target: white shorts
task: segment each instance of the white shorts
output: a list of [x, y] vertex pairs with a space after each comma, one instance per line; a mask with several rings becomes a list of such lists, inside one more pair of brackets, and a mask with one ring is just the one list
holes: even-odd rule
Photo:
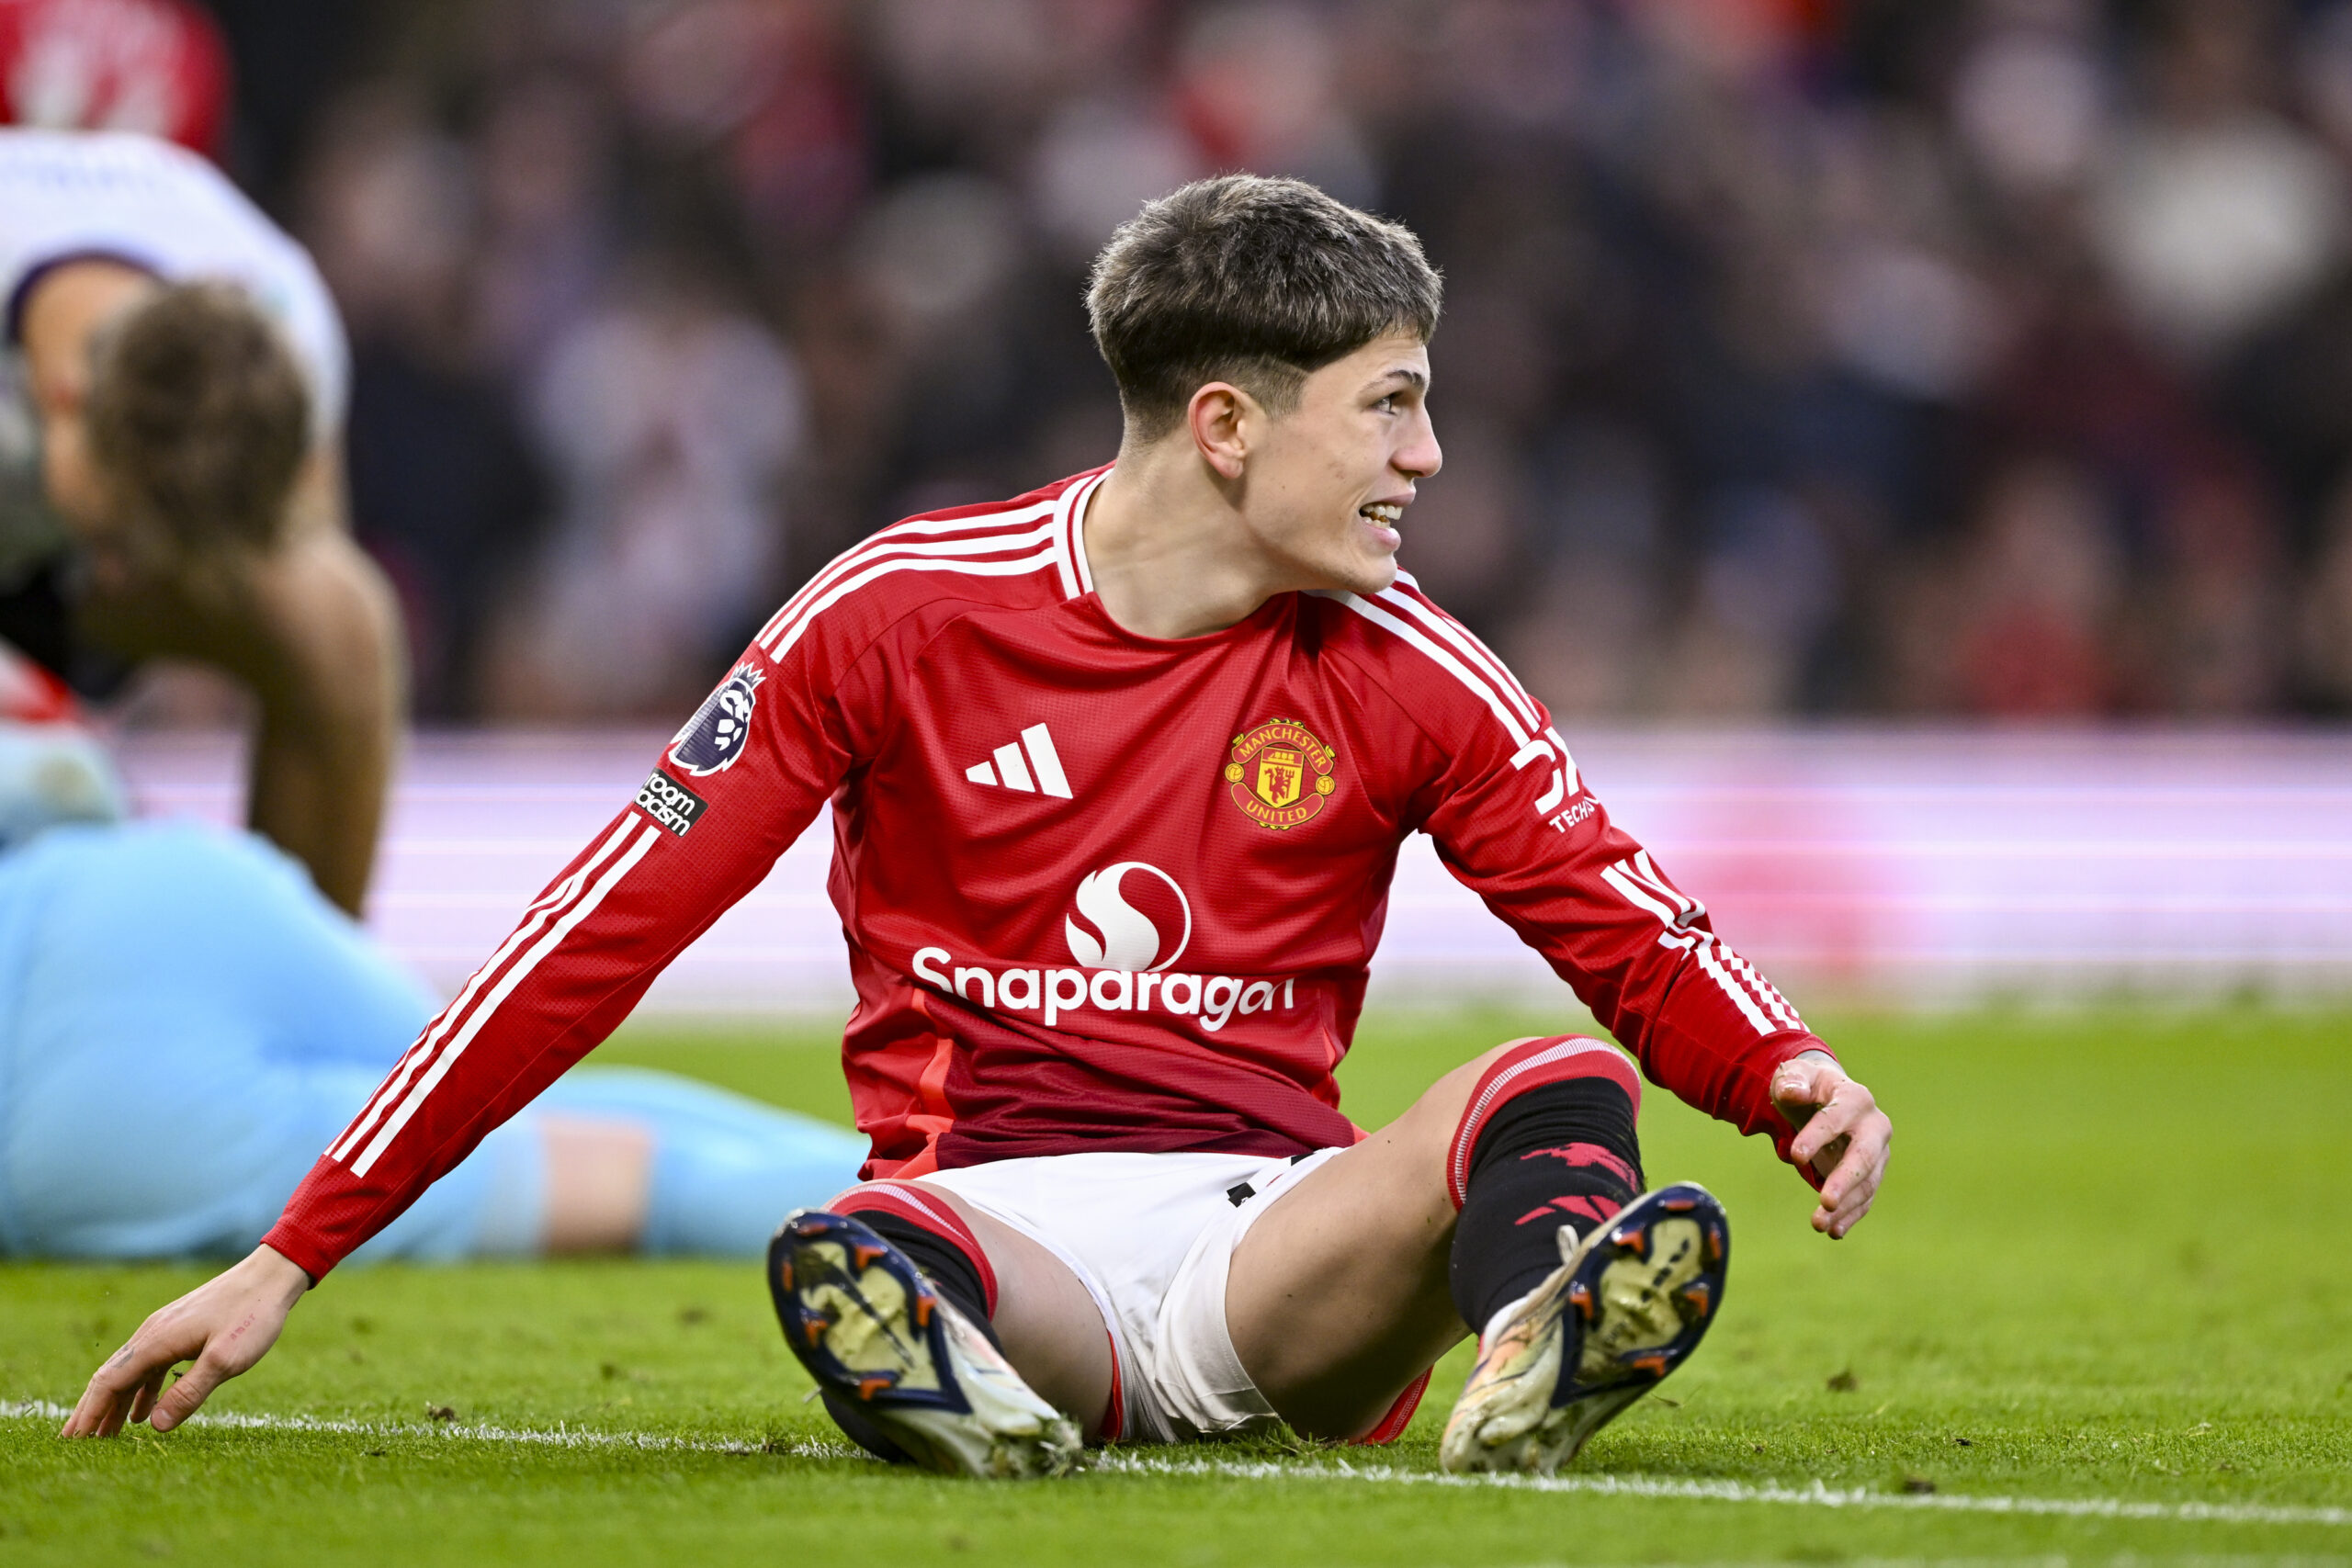
[[1225, 1310], [1229, 1260], [1240, 1239], [1276, 1197], [1340, 1150], [1328, 1147], [1295, 1160], [1203, 1153], [1088, 1153], [1012, 1159], [924, 1175], [912, 1183], [942, 1189], [1034, 1239], [1065, 1262], [1092, 1295], [1111, 1333], [1118, 1430], [1107, 1436], [1163, 1442], [1271, 1427], [1279, 1420], [1240, 1364], [1232, 1345]]

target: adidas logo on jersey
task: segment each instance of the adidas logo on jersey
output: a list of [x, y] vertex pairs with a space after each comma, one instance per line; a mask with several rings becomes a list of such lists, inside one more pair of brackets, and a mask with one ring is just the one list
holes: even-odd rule
[[1026, 793], [1040, 793], [1065, 800], [1074, 797], [1046, 725], [1040, 723], [1021, 730], [1019, 739], [996, 748], [990, 761], [984, 761], [966, 769], [966, 777], [976, 784]]

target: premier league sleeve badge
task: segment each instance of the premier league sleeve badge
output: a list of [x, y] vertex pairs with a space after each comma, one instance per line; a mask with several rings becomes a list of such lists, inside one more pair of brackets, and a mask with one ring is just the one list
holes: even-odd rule
[[748, 660], [737, 666], [711, 694], [674, 738], [667, 754], [672, 764], [689, 775], [699, 777], [718, 773], [732, 766], [744, 749], [764, 672]]

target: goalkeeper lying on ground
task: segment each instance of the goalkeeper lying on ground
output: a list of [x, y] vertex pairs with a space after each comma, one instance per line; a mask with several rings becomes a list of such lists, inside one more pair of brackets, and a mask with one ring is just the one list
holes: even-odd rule
[[[65, 1433], [105, 1434], [149, 1415], [169, 1427], [266, 1351], [296, 1300], [620, 1022], [661, 966], [752, 886], [829, 801], [837, 847], [831, 881], [859, 996], [843, 1055], [869, 1156], [865, 1184], [785, 1224], [768, 1278], [786, 1336], [844, 1431], [879, 1455], [985, 1475], [1067, 1470], [1081, 1438], [1184, 1441], [1283, 1421], [1308, 1435], [1383, 1440], [1403, 1429], [1438, 1356], [1475, 1328], [1482, 1352], [1441, 1448], [1451, 1469], [1551, 1468], [1691, 1353], [1723, 1298], [1729, 1224], [1715, 1200], [1690, 1185], [1642, 1192], [1636, 1062], [1652, 1080], [1774, 1145], [1822, 1185], [1815, 1227], [1844, 1235], [1879, 1187], [1892, 1129], [1869, 1095], [1592, 796], [1540, 704], [1396, 567], [1405, 509], [1441, 463], [1426, 402], [1440, 284], [1412, 236], [1296, 183], [1232, 175], [1180, 189], [1121, 229], [1097, 264], [1089, 305], [1127, 415], [1117, 463], [1011, 501], [900, 523], [822, 570], [761, 633], [621, 813], [559, 879], [325, 1153], [252, 1257], [153, 1317], [93, 1379]], [[1353, 1034], [1399, 842], [1419, 830], [1627, 1047], [1567, 1035], [1504, 1043], [1446, 1076], [1390, 1126], [1367, 1134], [1342, 1115], [1334, 1071]]]
[[[315, 890], [295, 862], [257, 838], [192, 824], [114, 822], [120, 796], [97, 750], [70, 728], [0, 725], [0, 1256], [100, 1258], [242, 1256], [264, 1235], [322, 1145], [363, 1103], [433, 1010], [425, 994]], [[442, 1259], [587, 1250], [757, 1255], [783, 1211], [821, 1199], [854, 1176], [864, 1144], [845, 1131], [665, 1073], [611, 1067], [573, 1073], [489, 1138], [358, 1254], [363, 1258]], [[130, 1112], [136, 1135], [107, 1136]]]

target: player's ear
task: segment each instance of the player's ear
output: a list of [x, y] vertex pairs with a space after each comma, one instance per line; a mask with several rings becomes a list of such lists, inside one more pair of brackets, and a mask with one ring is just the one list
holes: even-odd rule
[[1187, 406], [1187, 427], [1197, 452], [1220, 477], [1229, 481], [1240, 479], [1250, 446], [1249, 415], [1259, 412], [1257, 403], [1246, 391], [1227, 382], [1209, 382], [1197, 389]]

